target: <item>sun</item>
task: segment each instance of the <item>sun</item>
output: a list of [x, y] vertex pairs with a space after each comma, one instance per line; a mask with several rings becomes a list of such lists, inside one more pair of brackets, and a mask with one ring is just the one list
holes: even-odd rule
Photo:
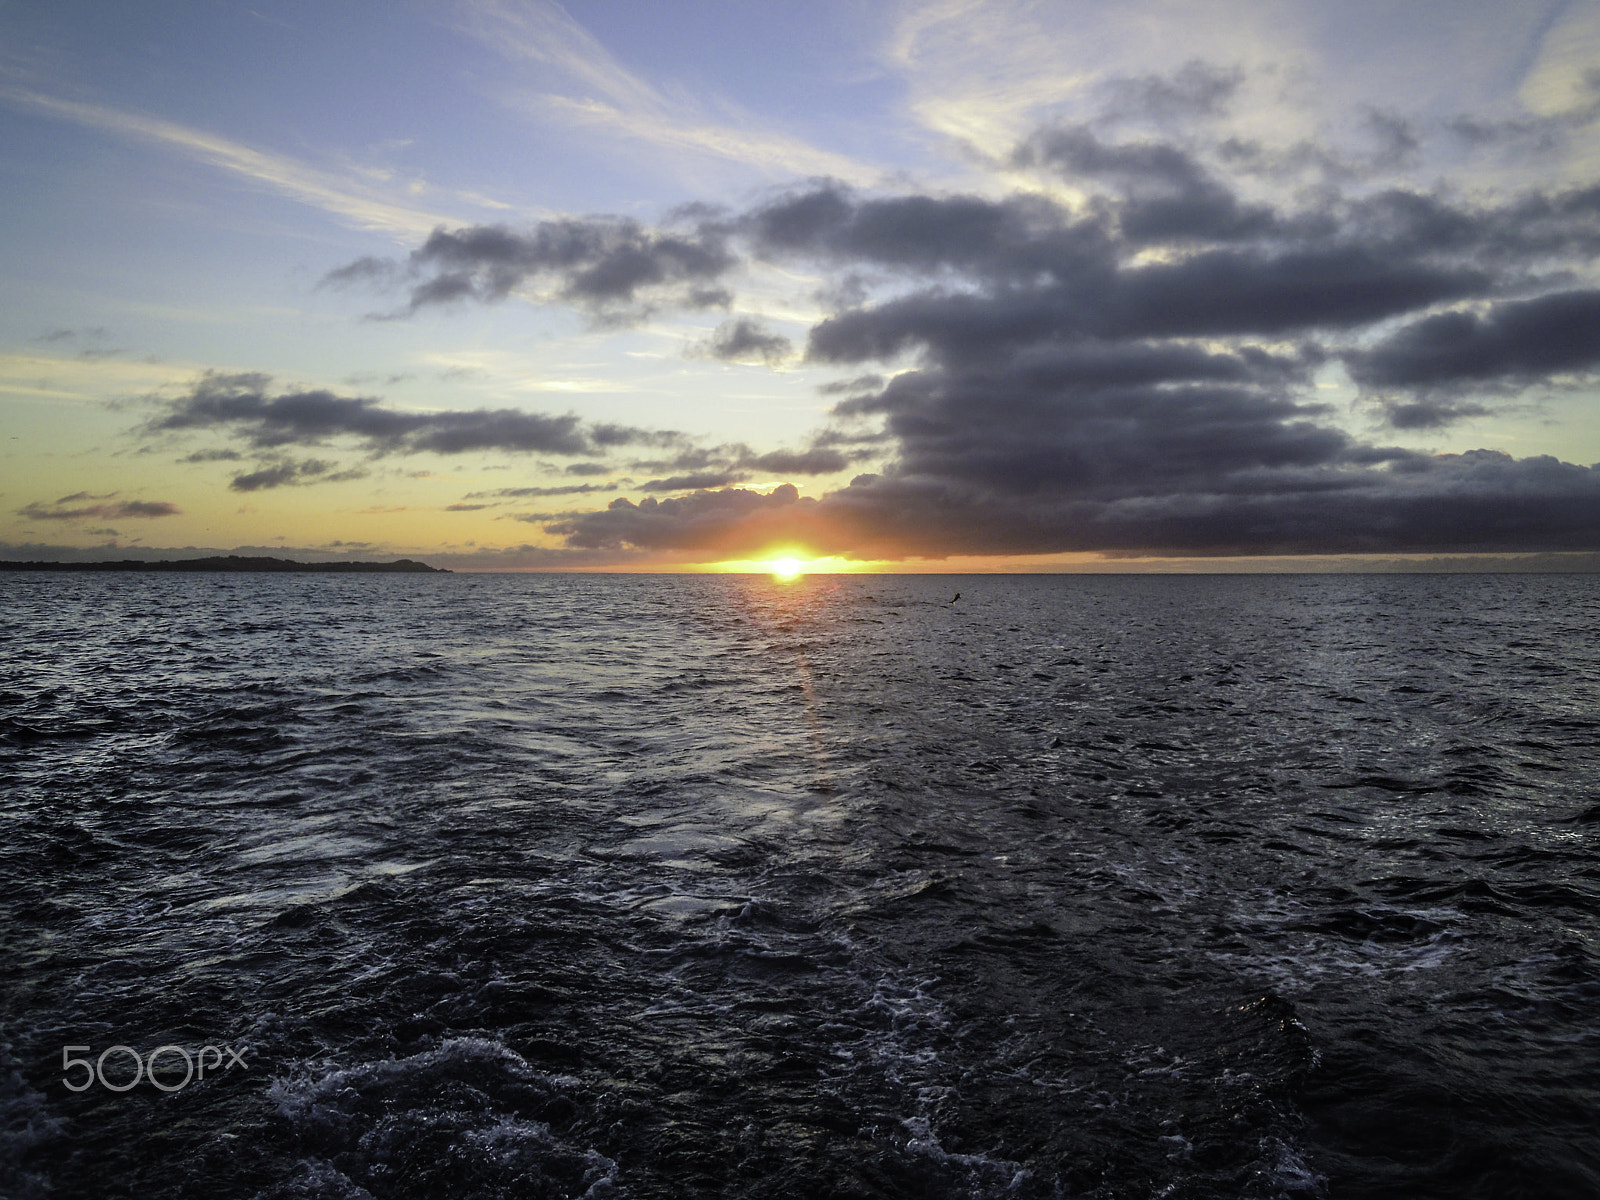
[[785, 557], [769, 561], [769, 566], [774, 576], [781, 581], [791, 581], [804, 574], [804, 564], [798, 559], [791, 557]]

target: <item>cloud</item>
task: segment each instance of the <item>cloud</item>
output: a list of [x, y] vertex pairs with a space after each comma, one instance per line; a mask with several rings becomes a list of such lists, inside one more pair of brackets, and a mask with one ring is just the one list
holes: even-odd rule
[[34, 338], [33, 342], [49, 345], [78, 342], [100, 342], [109, 338], [109, 332], [104, 326], [94, 326], [81, 329], [62, 327], [51, 330]]
[[244, 492], [273, 489], [302, 481], [307, 476], [315, 477], [326, 473], [328, 465], [313, 459], [302, 463], [283, 462], [262, 468], [256, 471], [235, 476], [230, 483], [231, 490]]
[[[1272, 200], [1204, 128], [1241, 85], [1233, 73], [1198, 68], [1107, 93], [1122, 115], [1096, 124], [1055, 119], [994, 158], [1039, 183], [1004, 194], [859, 190], [827, 180], [772, 193], [741, 210], [695, 210], [657, 228], [573, 219], [570, 230], [613, 229], [616, 240], [565, 259], [542, 247], [553, 225], [518, 234], [494, 228], [455, 230], [449, 244], [483, 251], [417, 251], [437, 279], [462, 271], [461, 298], [494, 301], [537, 272], [550, 275], [555, 295], [583, 309], [597, 300], [571, 282], [619, 248], [649, 264], [673, 237], [700, 248], [692, 272], [636, 269], [607, 298], [618, 305], [686, 303], [685, 288], [721, 288], [753, 263], [770, 263], [831, 285], [838, 302], [810, 326], [802, 354], [809, 365], [849, 368], [852, 377], [825, 386], [835, 423], [797, 451], [683, 444], [628, 468], [653, 475], [640, 491], [682, 494], [560, 515], [544, 526], [573, 549], [752, 557], [780, 541], [824, 554], [885, 557], [1082, 552], [1182, 555], [1563, 551], [1600, 549], [1600, 471], [1547, 458], [1514, 459], [1491, 448], [1440, 456], [1359, 437], [1317, 389], [1319, 371], [1341, 361], [1394, 427], [1422, 432], [1487, 411], [1469, 393], [1555, 384], [1600, 365], [1600, 294], [1591, 287], [1600, 253], [1600, 184], [1498, 191], [1382, 186], [1354, 171]], [[1398, 111], [1360, 112], [1369, 173], [1416, 153], [1420, 127]], [[870, 458], [874, 469], [817, 498], [739, 487], [756, 473], [831, 475]], [[769, 332], [749, 316], [733, 316], [711, 338], [729, 356], [760, 355]]]
[[393, 203], [376, 196], [353, 181], [315, 168], [287, 157], [264, 152], [173, 122], [84, 102], [61, 99], [18, 87], [0, 88], [0, 100], [93, 128], [167, 147], [267, 189], [324, 210], [360, 228], [417, 236], [446, 222], [444, 216]]
[[569, 548], [614, 550], [626, 547], [653, 550], [689, 550], [712, 553], [746, 544], [752, 536], [761, 541], [760, 529], [789, 530], [796, 524], [796, 517], [816, 508], [816, 501], [801, 498], [793, 485], [783, 485], [766, 494], [740, 489], [696, 492], [688, 496], [658, 501], [649, 497], [637, 504], [625, 498], [615, 499], [606, 509], [596, 513], [576, 514], [546, 525], [546, 532], [565, 536]]
[[601, 128], [618, 136], [648, 142], [680, 158], [683, 151], [742, 164], [774, 177], [834, 177], [868, 185], [880, 178], [884, 172], [842, 154], [816, 147], [796, 137], [772, 129], [735, 127], [692, 116], [636, 111], [591, 100], [578, 101], [545, 95], [534, 108], [542, 118], [553, 114], [578, 124]]
[[1574, 137], [1589, 130], [1600, 118], [1600, 70], [1585, 62], [1582, 75], [1572, 81], [1571, 91], [1557, 103], [1541, 105], [1540, 111], [1530, 112], [1524, 109], [1509, 117], [1486, 117], [1462, 113], [1444, 121], [1445, 129], [1473, 149], [1489, 147], [1527, 156], [1548, 157], [1573, 145]]
[[832, 381], [818, 386], [818, 391], [825, 395], [839, 395], [862, 391], [876, 390], [884, 384], [884, 376], [874, 373], [869, 373], [848, 379]]
[[465, 499], [476, 499], [485, 497], [518, 498], [599, 493], [610, 493], [619, 490], [619, 484], [582, 484], [539, 487], [534, 486], [498, 489], [485, 492], [469, 493]]
[[554, 67], [585, 87], [592, 94], [596, 93], [617, 104], [648, 108], [660, 103], [657, 93], [625, 68], [558, 4], [533, 2], [515, 4], [486, 0], [470, 0], [461, 7], [465, 29], [502, 53]]
[[790, 487], [777, 500], [734, 488], [637, 504], [621, 499], [599, 512], [569, 515], [545, 526], [571, 547], [685, 551], [716, 558], [750, 558], [779, 543], [805, 546], [811, 553], [890, 559], [1098, 551], [1115, 555], [1235, 556], [1352, 553], [1492, 553], [1595, 550], [1600, 512], [1600, 472], [1545, 457], [1517, 460], [1496, 451], [1475, 451], [1464, 455], [1409, 458], [1402, 468], [1348, 473], [1291, 471], [1207, 486], [1061, 488], [987, 489], [928, 477], [868, 475], [820, 499], [799, 498]]
[[258, 373], [228, 374], [207, 372], [185, 394], [162, 404], [162, 412], [146, 423], [146, 433], [182, 433], [213, 430], [231, 433], [256, 449], [322, 445], [334, 439], [349, 438], [377, 454], [458, 453], [487, 450], [587, 455], [609, 446], [629, 444], [675, 445], [684, 440], [680, 434], [608, 424], [587, 424], [573, 414], [556, 416], [511, 409], [408, 411], [388, 408], [372, 397], [342, 396], [323, 389], [274, 391], [272, 377]]
[[181, 461], [191, 463], [195, 463], [219, 461], [239, 461], [243, 456], [236, 450], [221, 448], [223, 449], [209, 449], [197, 451], [185, 456]]
[[1414, 126], [1400, 114], [1368, 106], [1366, 110], [1364, 124], [1369, 135], [1376, 144], [1373, 159], [1374, 165], [1389, 168], [1414, 164], [1418, 159], [1422, 144]]
[[376, 286], [390, 283], [399, 275], [400, 269], [394, 261], [373, 256], [364, 256], [327, 273], [319, 282], [319, 286], [343, 287], [360, 284]]
[[[536, 65], [554, 84], [576, 85], [576, 96], [542, 92], [515, 103], [544, 124], [554, 118], [657, 147], [680, 161], [686, 153], [738, 163], [778, 177], [828, 176], [868, 183], [882, 173], [853, 159], [745, 118], [741, 125], [710, 117], [700, 107], [675, 96], [668, 96], [622, 64], [558, 4], [537, 2], [507, 3], [500, 0], [471, 0], [463, 6], [464, 30], [508, 58]], [[725, 118], [733, 106], [724, 99], [717, 105]]]
[[1161, 123], [1221, 116], [1227, 111], [1245, 79], [1245, 72], [1236, 66], [1223, 68], [1200, 60], [1191, 60], [1169, 75], [1146, 74], [1132, 77], [1113, 77], [1102, 82], [1098, 89], [1104, 101], [1100, 119], [1113, 122], [1146, 120]]
[[[1036, 195], [989, 200], [969, 196], [866, 198], [832, 187], [796, 194], [751, 214], [746, 223], [763, 251], [872, 266], [935, 282], [872, 305], [862, 305], [830, 317], [811, 330], [808, 355], [817, 362], [864, 363], [922, 347], [942, 356], [1001, 352], [1008, 347], [1066, 335], [1119, 339], [1153, 336], [1279, 336], [1300, 331], [1353, 329], [1429, 305], [1493, 292], [1496, 278], [1483, 258], [1509, 254], [1508, 241], [1543, 237], [1569, 250], [1594, 231], [1586, 218], [1564, 210], [1541, 232], [1509, 229], [1511, 210], [1477, 215], [1422, 196], [1414, 206], [1394, 196], [1336, 210], [1218, 224], [1214, 200], [1177, 197], [1159, 225], [1163, 243], [1184, 243], [1184, 254], [1149, 262], [1138, 258], [1156, 232], [1148, 223], [1131, 235], [1120, 227], [1132, 217], [1148, 219], [1149, 205], [1142, 199], [1096, 208], [1083, 217]], [[1569, 198], [1539, 198], [1519, 206], [1529, 212], [1580, 207]], [[1181, 177], [1180, 168], [1148, 154], [1143, 174]], [[1197, 238], [1222, 245], [1188, 246]]]
[[1592, 371], [1600, 365], [1600, 290], [1585, 289], [1552, 293], [1531, 299], [1499, 302], [1481, 312], [1455, 311], [1431, 315], [1401, 327], [1370, 350], [1350, 353], [1346, 360], [1353, 378], [1370, 388], [1434, 387], [1505, 381], [1528, 383], [1560, 373]]
[[681, 491], [703, 489], [721, 488], [733, 483], [744, 482], [749, 476], [743, 471], [721, 470], [695, 473], [651, 480], [639, 486], [638, 490], [648, 492]]
[[1244, 204], [1190, 153], [1164, 142], [1105, 143], [1086, 125], [1059, 125], [1036, 133], [1013, 152], [1011, 163], [1021, 169], [1048, 169], [1071, 184], [1108, 184], [1123, 201], [1117, 211], [1118, 229], [1126, 239], [1143, 242], [1183, 239], [1234, 240], [1274, 232], [1274, 213], [1263, 204]]
[[180, 514], [181, 509], [169, 502], [137, 500], [95, 504], [72, 508], [63, 506], [84, 499], [108, 499], [80, 492], [63, 498], [52, 505], [33, 502], [16, 511], [19, 515], [32, 520], [81, 520], [89, 518], [106, 519], [156, 518]]
[[435, 229], [403, 266], [370, 257], [359, 259], [325, 275], [323, 282], [331, 285], [404, 283], [410, 290], [404, 316], [428, 307], [459, 301], [498, 302], [525, 285], [549, 282], [555, 298], [574, 305], [605, 322], [635, 321], [663, 302], [691, 308], [725, 307], [733, 297], [718, 281], [735, 265], [719, 227], [707, 220], [683, 229], [648, 229], [630, 218], [595, 217], [544, 221], [521, 233], [500, 225]]
[[1441, 428], [1465, 418], [1489, 415], [1492, 410], [1476, 403], [1427, 398], [1401, 401], [1389, 400], [1383, 404], [1385, 418], [1395, 429], [1410, 430], [1433, 429]]
[[855, 461], [879, 455], [874, 439], [865, 444], [871, 448], [845, 449], [818, 440], [803, 450], [781, 450], [759, 453], [743, 443], [729, 443], [716, 446], [689, 446], [669, 459], [641, 460], [632, 464], [634, 469], [648, 471], [676, 468], [687, 473], [650, 480], [637, 489], [648, 492], [718, 488], [748, 480], [752, 470], [787, 476], [815, 476], [839, 473]]
[[[718, 487], [748, 479], [752, 468], [791, 476], [831, 474], [878, 450], [818, 443], [803, 449], [759, 452], [740, 442], [706, 446], [677, 431], [650, 430], [610, 423], [586, 422], [574, 414], [556, 416], [505, 409], [419, 411], [392, 409], [372, 397], [340, 395], [324, 389], [280, 390], [265, 373], [208, 373], [200, 377], [182, 395], [160, 401], [160, 411], [143, 425], [145, 435], [207, 433], [232, 435], [260, 459], [255, 469], [234, 475], [230, 490], [245, 492], [361, 478], [365, 472], [318, 457], [295, 459], [282, 453], [289, 447], [318, 447], [351, 442], [373, 455], [457, 454], [488, 450], [588, 457], [627, 446], [667, 452], [666, 456], [633, 463], [638, 471], [675, 471], [637, 486], [644, 492]], [[524, 487], [468, 495], [466, 499], [613, 493], [632, 481], [624, 480]], [[185, 456], [189, 462], [236, 461], [244, 456], [237, 450], [210, 448]], [[603, 462], [584, 461], [571, 464], [564, 473], [581, 477], [612, 473]]]
[[759, 321], [748, 317], [739, 317], [723, 322], [705, 342], [699, 343], [692, 349], [694, 354], [734, 363], [762, 363], [768, 366], [778, 366], [793, 354], [793, 345], [789, 338], [772, 332]]
[[853, 462], [874, 452], [848, 453], [832, 446], [814, 445], [803, 451], [774, 451], [763, 454], [742, 456], [739, 461], [742, 465], [779, 475], [800, 475], [813, 476], [831, 474], [844, 470]]
[[86, 491], [79, 491], [60, 498], [55, 501], [56, 506], [83, 501], [106, 500], [114, 498], [117, 493], [93, 494]]
[[334, 470], [335, 464], [316, 459], [294, 460], [285, 459], [263, 465], [254, 471], [234, 476], [229, 484], [232, 491], [249, 492], [317, 482], [337, 482], [365, 478], [366, 472], [359, 469]]

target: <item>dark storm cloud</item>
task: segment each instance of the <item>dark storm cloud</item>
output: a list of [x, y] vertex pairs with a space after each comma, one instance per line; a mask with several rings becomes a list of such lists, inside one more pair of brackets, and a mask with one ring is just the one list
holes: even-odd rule
[[1365, 244], [1376, 254], [1464, 261], [1500, 275], [1506, 284], [1515, 284], [1520, 276], [1554, 264], [1558, 272], [1600, 255], [1600, 186], [1585, 186], [1554, 192], [1531, 192], [1509, 198], [1502, 204], [1475, 207], [1456, 204], [1439, 196], [1391, 188], [1327, 212], [1329, 236], [1336, 234], [1349, 244]]
[[695, 354], [735, 363], [764, 363], [769, 366], [776, 366], [792, 355], [793, 347], [789, 338], [772, 332], [759, 321], [741, 316], [722, 323], [707, 340], [694, 348]]
[[1274, 256], [1213, 251], [1172, 263], [1130, 269], [1096, 287], [1075, 283], [988, 294], [929, 289], [833, 316], [812, 328], [806, 355], [813, 361], [846, 365], [889, 359], [919, 348], [950, 364], [1003, 356], [1028, 346], [1057, 339], [1234, 336], [1278, 337], [1320, 330], [1348, 330], [1420, 307], [1483, 292], [1489, 278], [1479, 270], [1399, 262], [1366, 252], [1309, 251]]
[[[836, 422], [796, 452], [680, 444], [630, 469], [655, 475], [645, 488], [690, 494], [562, 515], [546, 527], [574, 548], [744, 555], [779, 537], [832, 553], [891, 556], [1079, 551], [1179, 554], [1571, 550], [1600, 548], [1600, 475], [1588, 468], [1485, 451], [1444, 457], [1361, 440], [1318, 397], [1317, 372], [1339, 360], [1395, 428], [1426, 431], [1485, 411], [1470, 392], [1530, 387], [1600, 367], [1600, 293], [1586, 287], [1600, 250], [1600, 185], [1534, 189], [1469, 200], [1456, 190], [1378, 186], [1375, 182], [1422, 151], [1425, 129], [1399, 112], [1366, 112], [1356, 146], [1267, 149], [1211, 140], [1205, 120], [1233, 101], [1241, 76], [1196, 64], [1172, 77], [1109, 85], [1095, 123], [1041, 128], [1004, 160], [1011, 168], [1068, 183], [1083, 199], [1068, 206], [1036, 191], [1002, 196], [864, 193], [826, 181], [769, 197], [743, 212], [685, 214], [669, 230], [601, 223], [646, 263], [673, 237], [705, 249], [668, 270], [625, 273], [613, 292], [573, 291], [576, 273], [611, 251], [560, 256], [532, 234], [463, 230], [429, 239], [411, 266], [454, 294], [493, 301], [532, 273], [547, 273], [577, 306], [632, 305], [691, 287], [724, 288], [750, 262], [794, 263], [825, 274], [833, 308], [807, 332], [806, 361], [855, 369], [856, 377], [825, 385]], [[750, 478], [840, 471], [870, 455], [877, 469], [816, 500], [731, 486]], [[730, 355], [761, 354], [762, 327], [736, 314], [718, 331]], [[1264, 203], [1258, 179], [1308, 171], [1321, 181]]]
[[800, 498], [793, 485], [782, 485], [768, 495], [741, 489], [696, 492], [686, 496], [658, 501], [650, 497], [636, 504], [621, 497], [599, 512], [572, 514], [546, 526], [546, 532], [565, 536], [569, 547], [584, 549], [616, 549], [626, 546], [656, 550], [710, 550], [729, 539], [742, 540], [764, 525], [776, 529], [789, 529], [795, 516], [815, 509], [818, 502]]
[[1266, 205], [1245, 205], [1190, 154], [1170, 144], [1150, 141], [1108, 145], [1085, 125], [1069, 125], [1043, 130], [1018, 147], [1011, 160], [1019, 168], [1047, 168], [1070, 182], [1100, 181], [1113, 187], [1122, 201], [1115, 211], [1117, 227], [1126, 239], [1142, 242], [1184, 239], [1231, 240], [1254, 237], [1275, 231], [1277, 217]]
[[717, 281], [735, 263], [719, 227], [709, 220], [683, 229], [650, 229], [628, 218], [589, 217], [545, 221], [523, 232], [496, 225], [438, 229], [402, 265], [375, 258], [359, 259], [326, 275], [323, 282], [331, 285], [404, 283], [410, 290], [406, 312], [462, 300], [498, 302], [526, 283], [549, 283], [559, 298], [604, 319], [620, 320], [644, 314], [657, 301], [699, 308], [727, 306], [732, 297]]
[[793, 256], [817, 258], [850, 267], [867, 266], [919, 275], [951, 276], [955, 272], [987, 285], [1029, 285], [1043, 278], [1054, 281], [1101, 275], [1115, 267], [1117, 248], [1106, 221], [1100, 217], [1076, 219], [1043, 196], [1017, 195], [997, 200], [972, 196], [908, 196], [863, 198], [843, 186], [827, 184], [785, 196], [757, 209], [737, 222], [757, 254], [774, 257]]
[[1092, 551], [1122, 555], [1233, 555], [1410, 552], [1518, 553], [1534, 546], [1560, 551], [1594, 549], [1600, 513], [1600, 471], [1542, 458], [1518, 460], [1494, 452], [1480, 451], [1458, 456], [1409, 458], [1381, 469], [1261, 472], [1218, 489], [1196, 480], [1191, 486], [1078, 494], [1055, 488], [1028, 495], [997, 489], [955, 485], [945, 479], [867, 475], [816, 501], [781, 488], [770, 497], [736, 489], [700, 492], [655, 503], [619, 500], [600, 512], [572, 514], [545, 527], [573, 547], [695, 551], [734, 558], [782, 540], [797, 540], [815, 552], [881, 557], [1017, 554]]
[[[1495, 210], [1467, 210], [1431, 197], [1391, 192], [1336, 208], [1277, 215], [1241, 204], [1171, 147], [1108, 149], [1072, 134], [1063, 148], [1058, 129], [1030, 152], [1079, 153], [1099, 172], [1141, 182], [1145, 193], [1076, 216], [1035, 196], [993, 201], [971, 197], [860, 198], [839, 187], [816, 188], [769, 204], [744, 220], [760, 253], [806, 255], [937, 278], [933, 284], [839, 312], [811, 330], [808, 352], [813, 360], [860, 364], [919, 349], [963, 359], [1062, 336], [1275, 337], [1306, 331], [1344, 332], [1435, 304], [1493, 294], [1503, 284], [1495, 267], [1508, 260], [1523, 270], [1532, 257], [1600, 252], [1594, 195], [1529, 196]], [[1130, 262], [1136, 244], [1207, 243], [1169, 261]]]
[[[805, 256], [935, 278], [944, 287], [992, 297], [1000, 289], [1015, 289], [1026, 296], [1062, 291], [1091, 303], [1138, 280], [1162, 281], [1182, 271], [1196, 241], [1218, 243], [1202, 256], [1211, 272], [1291, 271], [1307, 264], [1337, 277], [1357, 271], [1378, 285], [1417, 273], [1450, 277], [1452, 290], [1482, 295], [1503, 284], [1551, 259], [1590, 259], [1600, 252], [1600, 185], [1518, 195], [1495, 205], [1471, 206], [1427, 193], [1392, 188], [1353, 200], [1323, 197], [1312, 206], [1275, 212], [1244, 205], [1181, 148], [1157, 144], [1109, 146], [1076, 146], [1097, 166], [1092, 175], [1123, 195], [1103, 196], [1076, 214], [1039, 196], [1021, 195], [996, 200], [967, 196], [864, 197], [830, 184], [786, 196], [752, 212], [738, 222], [759, 254]], [[1121, 226], [1130, 219], [1141, 219], [1147, 196], [1168, 204], [1169, 233], [1129, 238]], [[1152, 242], [1171, 242], [1188, 253], [1172, 262], [1150, 266], [1131, 260]], [[1016, 152], [1020, 162], [1054, 145], [1059, 129], [1037, 135]], [[1396, 297], [1392, 310], [1403, 311], [1419, 302], [1413, 291]], [[1235, 323], [1247, 329], [1256, 316], [1243, 312]], [[1322, 280], [1310, 276], [1305, 289], [1316, 289]], [[1076, 143], [1080, 131], [1068, 130], [1067, 141]]]
[[1482, 312], [1458, 311], [1432, 315], [1406, 325], [1366, 352], [1350, 354], [1347, 360], [1353, 379], [1373, 387], [1429, 387], [1504, 380], [1528, 382], [1559, 373], [1590, 371], [1600, 365], [1600, 290], [1573, 290], [1527, 300], [1499, 302]]
[[1148, 343], [1121, 347], [1089, 346], [1040, 349], [990, 365], [903, 373], [876, 395], [842, 402], [842, 414], [880, 414], [899, 448], [893, 479], [939, 482], [961, 490], [1021, 496], [1110, 500], [1146, 495], [1273, 485], [1292, 475], [1300, 486], [1312, 486], [1319, 474], [1331, 477], [1406, 453], [1363, 446], [1322, 420], [1322, 407], [1295, 399], [1287, 386], [1310, 369], [1304, 359], [1255, 351], [1226, 353]]
[[73, 508], [65, 506], [81, 499], [110, 499], [106, 496], [91, 497], [88, 493], [79, 492], [64, 498], [51, 505], [33, 502], [17, 510], [18, 515], [35, 520], [80, 520], [90, 518], [106, 519], [155, 518], [179, 514], [181, 510], [169, 502], [126, 501], [85, 505]]
[[574, 414], [555, 416], [509, 409], [448, 410], [420, 412], [386, 408], [375, 398], [341, 396], [325, 390], [276, 391], [265, 374], [206, 374], [184, 395], [165, 403], [163, 412], [145, 426], [151, 433], [217, 430], [235, 434], [256, 449], [321, 445], [334, 438], [353, 438], [374, 453], [456, 453], [491, 450], [577, 455], [593, 454], [600, 447], [625, 444], [670, 445], [682, 440], [679, 434], [613, 425], [587, 425]]
[[1111, 336], [1125, 337], [1149, 334], [1274, 336], [1297, 330], [1347, 329], [1443, 300], [1484, 292], [1492, 281], [1484, 271], [1472, 267], [1400, 261], [1364, 248], [1320, 247], [1279, 253], [1206, 252], [1180, 262], [1127, 270], [1108, 298], [1112, 305], [1110, 317], [1094, 324]]

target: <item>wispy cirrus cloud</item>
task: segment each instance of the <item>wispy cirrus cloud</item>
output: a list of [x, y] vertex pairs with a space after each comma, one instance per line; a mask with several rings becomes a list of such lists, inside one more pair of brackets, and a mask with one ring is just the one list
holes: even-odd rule
[[553, 0], [471, 0], [462, 6], [461, 28], [507, 58], [536, 65], [550, 82], [564, 84], [576, 94], [519, 91], [512, 99], [513, 106], [542, 121], [553, 117], [677, 154], [687, 153], [742, 164], [775, 177], [826, 176], [866, 185], [883, 177], [882, 169], [811, 143], [746, 116], [740, 125], [711, 117], [700, 103], [669, 95], [630, 70]]
[[397, 203], [380, 195], [356, 178], [334, 174], [283, 155], [264, 152], [214, 134], [155, 117], [81, 101], [64, 99], [17, 86], [0, 87], [0, 101], [109, 133], [157, 144], [269, 190], [320, 209], [356, 227], [415, 237], [453, 219], [449, 216]]
[[884, 177], [885, 171], [842, 155], [813, 146], [795, 137], [778, 132], [715, 124], [668, 112], [637, 111], [599, 101], [555, 96], [541, 96], [523, 101], [523, 107], [539, 115], [557, 114], [573, 122], [611, 133], [615, 137], [644, 141], [666, 151], [686, 151], [749, 166], [776, 178], [826, 176], [868, 186]]
[[[41, 354], [0, 354], [0, 394], [23, 395], [56, 402], [91, 403], [116, 394], [150, 389], [170, 379], [174, 371], [174, 364], [95, 353], [85, 355], [80, 352], [69, 357]], [[68, 344], [65, 339], [57, 339], [44, 344], [63, 348]]]

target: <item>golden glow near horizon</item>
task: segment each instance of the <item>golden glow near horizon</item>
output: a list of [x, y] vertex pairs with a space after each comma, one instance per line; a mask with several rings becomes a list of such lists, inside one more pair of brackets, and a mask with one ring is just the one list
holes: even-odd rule
[[806, 575], [825, 574], [863, 573], [882, 568], [889, 564], [865, 560], [852, 560], [834, 556], [812, 557], [797, 548], [771, 552], [767, 557], [721, 561], [692, 566], [690, 570], [719, 573], [769, 574], [781, 582], [792, 582]]

